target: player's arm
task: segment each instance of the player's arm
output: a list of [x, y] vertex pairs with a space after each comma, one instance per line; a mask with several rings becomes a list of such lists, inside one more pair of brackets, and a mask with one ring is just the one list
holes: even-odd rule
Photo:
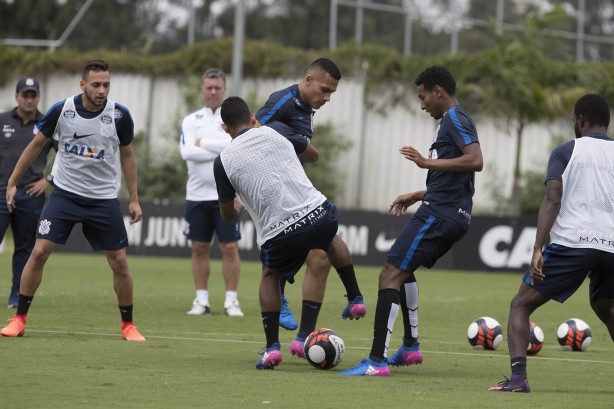
[[138, 199], [137, 176], [137, 168], [136, 157], [132, 145], [120, 146], [119, 148], [120, 152], [120, 161], [129, 196], [129, 212], [131, 217], [130, 224], [136, 223], [142, 220], [142, 211]]
[[297, 156], [302, 163], [310, 163], [318, 161], [318, 150], [311, 144], [311, 140], [303, 135], [299, 134], [286, 124], [278, 121], [274, 121], [269, 123], [266, 125], [279, 133], [291, 142], [297, 155]]
[[6, 194], [6, 201], [9, 212], [13, 211], [15, 207], [15, 203], [14, 199], [16, 192], [16, 185], [26, 171], [41, 152], [43, 148], [48, 142], [48, 138], [43, 133], [39, 131], [22, 153], [11, 175], [8, 180]]
[[400, 216], [404, 214], [409, 207], [419, 201], [422, 201], [426, 192], [426, 189], [421, 191], [413, 192], [405, 194], [399, 196], [390, 204], [389, 208], [389, 212], [396, 216]]
[[129, 196], [129, 212], [131, 217], [130, 224], [136, 223], [142, 221], [142, 211], [138, 199], [137, 174], [137, 166], [136, 157], [132, 145], [134, 138], [134, 122], [128, 109], [120, 104], [116, 103], [116, 109], [123, 111], [121, 117], [115, 121], [116, 129], [119, 140], [120, 162]]
[[225, 170], [220, 156], [215, 159], [213, 167], [217, 190], [221, 216], [224, 221], [230, 221], [236, 219], [239, 214], [235, 202], [236, 193], [234, 188], [231, 183]]
[[464, 147], [461, 151], [462, 153], [459, 157], [447, 159], [432, 159], [423, 157], [418, 150], [410, 146], [404, 146], [399, 150], [402, 156], [415, 163], [420, 168], [433, 170], [455, 172], [480, 172], [483, 168], [483, 158], [481, 149], [479, 143], [475, 142]]
[[224, 148], [227, 144], [227, 141], [207, 141], [206, 143], [202, 141], [202, 135], [197, 134], [193, 116], [189, 115], [182, 122], [180, 142], [180, 154], [183, 159], [187, 161], [202, 162], [209, 162], [214, 160]]

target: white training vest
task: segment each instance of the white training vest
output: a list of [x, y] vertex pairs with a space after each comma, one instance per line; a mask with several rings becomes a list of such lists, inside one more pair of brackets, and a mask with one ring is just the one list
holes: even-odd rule
[[614, 253], [614, 141], [587, 137], [575, 139], [574, 147], [570, 160], [562, 176], [563, 188], [563, 193], [560, 211], [551, 230], [551, 242], [569, 247], [578, 248], [592, 248], [608, 252]]
[[258, 245], [262, 246], [266, 241], [276, 236], [286, 227], [300, 220], [325, 201], [326, 197], [315, 188], [307, 177], [291, 143], [284, 137], [269, 127], [263, 126], [258, 128], [254, 128], [236, 137], [221, 154], [221, 160], [226, 173], [239, 198], [248, 211], [255, 224]]
[[88, 119], [82, 118], [77, 112], [74, 102], [74, 97], [68, 97], [65, 102], [55, 130], [54, 136], [59, 142], [58, 150], [52, 170], [55, 185], [62, 189], [85, 197], [99, 199], [108, 199], [117, 198], [121, 182], [121, 168], [118, 149], [119, 141], [115, 124], [115, 103], [108, 99], [105, 107], [101, 113], [94, 118]]

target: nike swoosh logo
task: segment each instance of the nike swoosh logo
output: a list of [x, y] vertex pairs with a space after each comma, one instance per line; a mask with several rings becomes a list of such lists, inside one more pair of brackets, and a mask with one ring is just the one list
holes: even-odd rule
[[396, 240], [396, 238], [390, 239], [386, 239], [386, 233], [384, 232], [380, 232], [377, 237], [374, 244], [375, 245], [375, 249], [380, 252], [388, 252]]
[[75, 132], [73, 136], [74, 139], [79, 139], [90, 136], [91, 136], [95, 134], [91, 134], [79, 135]]

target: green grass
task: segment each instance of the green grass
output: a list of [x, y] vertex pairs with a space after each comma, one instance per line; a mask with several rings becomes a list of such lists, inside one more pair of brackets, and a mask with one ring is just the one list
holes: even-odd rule
[[[194, 296], [189, 259], [172, 258], [130, 257], [130, 262], [135, 278], [135, 321], [149, 342], [141, 344], [120, 341], [119, 316], [109, 270], [103, 255], [68, 255], [56, 253], [49, 260], [42, 283], [31, 308], [26, 336], [16, 339], [0, 338], [2, 407], [19, 408], [370, 408], [552, 408], [582, 406], [610, 409], [614, 368], [614, 348], [604, 325], [600, 323], [588, 306], [587, 284], [565, 304], [549, 303], [532, 317], [545, 331], [546, 344], [537, 357], [529, 357], [528, 368], [532, 394], [493, 394], [486, 390], [510, 373], [505, 340], [497, 351], [473, 351], [467, 342], [466, 331], [470, 321], [485, 314], [497, 318], [505, 330], [509, 303], [520, 283], [520, 275], [421, 270], [416, 273], [420, 284], [420, 333], [425, 362], [419, 367], [393, 368], [391, 378], [358, 378], [337, 376], [337, 372], [348, 368], [369, 354], [379, 268], [361, 267], [356, 270], [368, 307], [367, 320], [345, 321], [339, 318], [345, 303], [341, 283], [332, 272], [318, 326], [334, 328], [343, 338], [347, 347], [345, 359], [332, 371], [318, 371], [286, 351], [295, 333], [282, 330], [284, 363], [275, 371], [258, 371], [253, 368], [264, 342], [257, 297], [260, 269], [256, 263], [243, 262], [239, 295], [245, 318], [228, 318], [223, 315], [223, 283], [218, 262], [214, 260], [210, 286], [213, 315], [194, 317], [185, 314]], [[593, 327], [593, 343], [587, 352], [575, 353], [561, 351], [554, 334], [560, 322], [571, 317], [581, 317]], [[0, 296], [8, 297], [10, 250], [0, 255]], [[286, 288], [294, 312], [299, 312], [301, 274], [297, 283]], [[399, 317], [390, 349], [398, 348], [403, 328]], [[7, 318], [15, 311], [4, 309]]]

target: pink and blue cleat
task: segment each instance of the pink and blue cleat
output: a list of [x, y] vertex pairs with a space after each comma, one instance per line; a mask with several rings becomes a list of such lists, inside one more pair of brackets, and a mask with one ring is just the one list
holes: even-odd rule
[[396, 352], [396, 353], [387, 359], [389, 365], [394, 366], [406, 366], [411, 365], [422, 364], [423, 360], [423, 356], [419, 346], [419, 342], [415, 341], [412, 345], [408, 347], [403, 344]]
[[259, 360], [256, 365], [256, 369], [262, 370], [263, 369], [273, 369], [277, 366], [282, 363], [282, 356], [280, 350], [280, 343], [275, 343], [269, 348], [265, 348], [264, 351], [260, 352], [262, 356]]
[[364, 318], [366, 314], [366, 307], [363, 300], [363, 296], [357, 296], [349, 302], [347, 306], [343, 310], [341, 315], [343, 319], [351, 319], [349, 320]]
[[380, 363], [376, 362], [370, 359], [364, 359], [356, 366], [347, 370], [343, 371], [339, 373], [340, 375], [355, 376], [390, 376], [390, 370], [386, 361], [386, 359]]
[[292, 341], [289, 347], [290, 353], [294, 356], [296, 356], [300, 358], [305, 358], [304, 349], [304, 345], [305, 339], [297, 336], [295, 340]]

